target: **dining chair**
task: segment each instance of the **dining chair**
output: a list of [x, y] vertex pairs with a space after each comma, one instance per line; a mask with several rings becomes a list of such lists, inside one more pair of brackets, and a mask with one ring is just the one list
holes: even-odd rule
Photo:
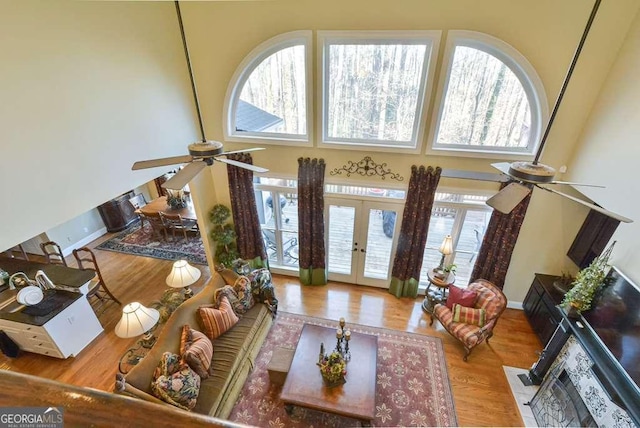
[[190, 232], [196, 235], [199, 233], [198, 225], [196, 220], [190, 219], [185, 219], [179, 214], [173, 214], [160, 212], [160, 216], [162, 217], [167, 228], [172, 231], [173, 239], [175, 242], [176, 238], [176, 232], [182, 233], [185, 241], [187, 241], [188, 237], [187, 233]]
[[73, 254], [78, 264], [78, 267], [83, 270], [88, 269], [95, 271], [96, 275], [91, 281], [89, 285], [89, 289], [86, 296], [90, 301], [95, 310], [101, 307], [110, 300], [114, 301], [121, 306], [121, 302], [110, 292], [105, 283], [99, 268], [95, 255], [92, 250], [87, 247], [78, 248], [73, 250]]
[[52, 241], [48, 241], [46, 242], [40, 243], [40, 247], [46, 258], [48, 264], [60, 264], [66, 266], [68, 266], [60, 246], [56, 242]]
[[165, 242], [168, 240], [167, 225], [164, 219], [159, 212], [155, 211], [149, 211], [141, 210], [141, 219], [147, 221], [150, 225], [152, 229], [153, 234], [160, 239], [164, 238]]

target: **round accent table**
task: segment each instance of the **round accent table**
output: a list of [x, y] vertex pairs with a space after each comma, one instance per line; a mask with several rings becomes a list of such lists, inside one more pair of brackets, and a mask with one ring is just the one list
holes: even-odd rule
[[434, 270], [430, 270], [427, 272], [429, 283], [425, 292], [425, 298], [422, 305], [423, 310], [431, 315], [433, 314], [434, 306], [438, 303], [442, 303], [446, 301], [448, 289], [455, 281], [455, 275], [451, 272], [446, 273], [445, 279], [436, 278]]

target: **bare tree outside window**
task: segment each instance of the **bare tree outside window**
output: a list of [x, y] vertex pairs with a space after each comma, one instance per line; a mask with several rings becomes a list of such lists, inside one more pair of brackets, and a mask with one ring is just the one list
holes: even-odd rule
[[395, 44], [330, 44], [328, 51], [328, 79], [326, 123], [326, 136], [331, 139], [342, 140], [358, 139], [372, 142], [385, 141], [411, 142], [415, 140], [414, 129], [419, 107], [421, 81], [424, 73], [426, 45], [414, 44], [409, 45]]
[[303, 135], [307, 133], [305, 48], [302, 44], [282, 49], [269, 56], [256, 67], [247, 80], [241, 91], [240, 100], [236, 109], [236, 120], [235, 127], [237, 131], [264, 132]]
[[455, 50], [437, 137], [437, 144], [445, 144], [471, 146], [488, 146], [514, 148], [527, 148], [529, 144], [531, 124], [531, 111], [528, 98], [518, 77], [500, 60], [481, 50], [458, 45]]

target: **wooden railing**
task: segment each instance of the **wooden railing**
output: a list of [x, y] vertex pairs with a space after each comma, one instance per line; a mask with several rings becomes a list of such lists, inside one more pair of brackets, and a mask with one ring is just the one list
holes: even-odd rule
[[153, 427], [183, 427], [200, 426], [223, 427], [244, 427], [238, 424], [211, 417], [188, 412], [157, 404], [93, 389], [74, 386], [34, 376], [4, 370], [0, 372], [0, 407], [55, 407], [63, 409], [65, 426], [87, 426], [109, 427], [113, 426], [130, 427], [142, 426]]

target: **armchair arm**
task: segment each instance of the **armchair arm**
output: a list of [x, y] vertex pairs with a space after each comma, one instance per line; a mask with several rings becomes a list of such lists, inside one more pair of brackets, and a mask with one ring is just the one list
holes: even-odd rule
[[497, 319], [493, 318], [475, 333], [476, 336], [478, 336], [478, 343], [479, 343], [487, 337], [492, 331], [496, 323]]

